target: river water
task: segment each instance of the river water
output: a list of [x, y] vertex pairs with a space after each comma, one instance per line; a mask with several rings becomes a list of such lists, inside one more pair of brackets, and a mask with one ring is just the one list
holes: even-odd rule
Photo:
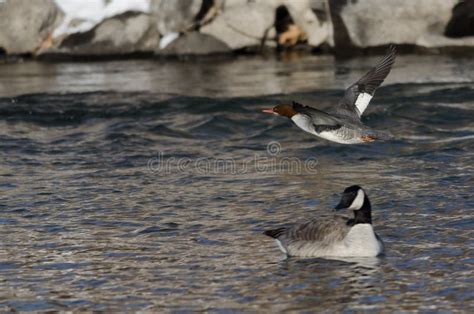
[[[80, 63], [44, 63], [28, 62], [0, 65], [0, 311], [82, 310], [252, 312], [300, 311], [304, 312], [373, 311], [469, 312], [474, 310], [474, 178], [474, 60], [444, 56], [401, 55], [383, 88], [379, 89], [363, 119], [370, 126], [394, 133], [394, 141], [348, 146], [327, 142], [303, 133], [286, 119], [260, 113], [281, 101], [294, 100], [325, 109], [336, 102], [345, 87], [366, 71], [380, 57], [362, 57], [340, 61], [330, 56], [288, 56], [284, 58], [246, 57], [195, 62], [140, 60]], [[285, 258], [263, 231], [286, 223], [299, 222], [332, 211], [343, 189], [353, 183], [364, 187], [372, 202], [374, 227], [386, 244], [386, 255], [380, 258], [334, 260]]]

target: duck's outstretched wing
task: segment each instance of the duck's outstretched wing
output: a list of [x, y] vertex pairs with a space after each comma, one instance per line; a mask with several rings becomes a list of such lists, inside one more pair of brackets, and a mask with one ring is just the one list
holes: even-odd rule
[[356, 118], [360, 119], [360, 118], [367, 107], [376, 90], [383, 82], [389, 73], [395, 61], [396, 55], [396, 51], [395, 46], [391, 45], [386, 54], [380, 62], [346, 90], [344, 97], [339, 102], [339, 104], [330, 112], [337, 114]]

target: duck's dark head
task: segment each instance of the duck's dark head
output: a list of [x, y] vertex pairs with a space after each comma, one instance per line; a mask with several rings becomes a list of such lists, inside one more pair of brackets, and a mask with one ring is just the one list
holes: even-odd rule
[[366, 196], [364, 191], [361, 187], [357, 185], [353, 185], [345, 189], [342, 195], [341, 199], [339, 203], [335, 208], [336, 209], [346, 209], [357, 210], [361, 209], [364, 204], [364, 200]]
[[365, 192], [361, 187], [357, 185], [353, 185], [345, 189], [342, 195], [341, 199], [339, 203], [334, 209], [346, 209], [353, 210], [355, 218], [355, 223], [371, 223], [371, 207], [370, 202]]
[[263, 112], [270, 113], [282, 116], [285, 116], [289, 118], [293, 117], [293, 116], [298, 113], [296, 112], [291, 104], [280, 104], [270, 109], [264, 109]]

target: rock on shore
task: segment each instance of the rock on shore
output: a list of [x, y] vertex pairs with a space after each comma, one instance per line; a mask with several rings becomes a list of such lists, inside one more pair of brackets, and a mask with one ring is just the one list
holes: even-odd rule
[[159, 38], [159, 34], [156, 29], [151, 23], [150, 16], [146, 14], [134, 12], [127, 12], [104, 20], [87, 32], [69, 34], [63, 38], [54, 42], [51, 46], [38, 52], [41, 54], [60, 56], [101, 56], [134, 54], [152, 52], [158, 44]]
[[34, 53], [50, 38], [52, 33], [59, 23], [63, 16], [62, 12], [57, 7], [53, 0], [8, 0], [6, 1], [0, 1], [0, 47], [5, 53], [14, 55], [19, 54], [30, 54]]
[[445, 31], [452, 14], [453, 9], [459, 0], [392, 0], [388, 3], [375, 0], [352, 1], [342, 0], [334, 0], [329, 3], [334, 24], [335, 46], [339, 49], [354, 47], [359, 48], [366, 48], [393, 44], [413, 45], [428, 48], [436, 48], [454, 46], [474, 46], [474, 38], [453, 39], [445, 36]]

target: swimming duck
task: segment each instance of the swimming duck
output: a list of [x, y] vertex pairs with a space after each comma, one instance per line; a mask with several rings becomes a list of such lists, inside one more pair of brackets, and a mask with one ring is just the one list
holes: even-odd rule
[[371, 215], [371, 205], [368, 197], [363, 189], [356, 184], [345, 189], [339, 203], [334, 209], [347, 209], [353, 211], [353, 217], [334, 215], [327, 217], [323, 217], [290, 227], [284, 227], [272, 230], [265, 231], [264, 234], [275, 239], [282, 252], [289, 256], [310, 257], [374, 257], [383, 253], [384, 249], [383, 242], [373, 229]]

